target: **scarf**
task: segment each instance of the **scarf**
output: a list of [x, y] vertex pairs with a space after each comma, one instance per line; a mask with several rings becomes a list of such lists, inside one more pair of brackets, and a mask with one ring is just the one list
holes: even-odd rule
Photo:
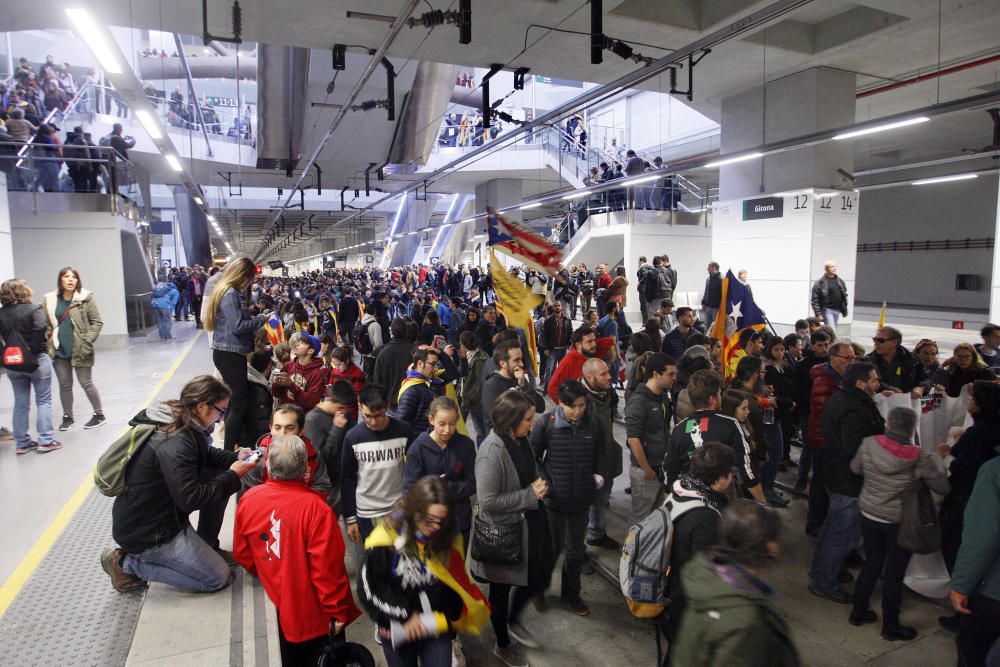
[[694, 478], [687, 474], [682, 473], [674, 483], [672, 490], [674, 496], [680, 498], [700, 498], [715, 510], [721, 514], [726, 502], [726, 497], [722, 494], [713, 490], [702, 482]]

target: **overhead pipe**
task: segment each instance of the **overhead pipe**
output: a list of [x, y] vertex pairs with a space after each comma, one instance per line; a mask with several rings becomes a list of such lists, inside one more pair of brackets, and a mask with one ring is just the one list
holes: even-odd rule
[[[343, 107], [337, 114], [326, 133], [305, 165], [295, 183], [295, 187], [300, 186], [306, 174], [317, 160], [334, 133], [349, 112], [350, 105], [357, 99], [366, 83], [387, 53], [389, 47], [398, 35], [410, 15], [416, 8], [422, 0], [408, 0], [407, 4], [393, 22], [389, 32], [370, 60], [362, 74], [355, 84]], [[266, 248], [259, 245], [254, 254], [255, 259], [259, 259]], [[291, 193], [282, 206], [283, 211], [291, 201]], [[273, 227], [276, 217], [269, 224]]]
[[938, 78], [970, 69], [1000, 61], [1000, 54], [949, 67], [925, 74], [918, 75], [910, 78], [888, 84], [861, 92], [856, 95], [857, 99], [863, 98]]
[[590, 56], [591, 64], [597, 65], [602, 64], [603, 60], [604, 37], [603, 30], [603, 4], [602, 0], [590, 0], [591, 14], [591, 52]]
[[173, 33], [173, 35], [178, 52], [179, 59], [184, 69], [184, 73], [189, 87], [189, 100], [193, 103], [204, 139], [206, 143], [208, 157], [214, 157], [210, 140], [208, 134], [203, 112], [201, 102], [197, 97], [187, 60], [183, 47], [183, 43], [178, 33]]

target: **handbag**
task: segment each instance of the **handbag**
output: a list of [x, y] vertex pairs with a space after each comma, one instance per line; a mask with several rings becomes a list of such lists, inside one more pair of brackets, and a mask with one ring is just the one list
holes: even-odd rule
[[12, 325], [7, 328], [3, 335], [4, 341], [0, 363], [6, 370], [28, 373], [32, 373], [39, 367], [37, 358], [16, 328]]
[[897, 544], [913, 554], [930, 554], [940, 549], [942, 540], [941, 529], [935, 505], [928, 486], [914, 474], [914, 478], [901, 495], [902, 506]]
[[[471, 557], [480, 563], [503, 566], [510, 566], [519, 565], [523, 559], [522, 530], [521, 521], [514, 524], [491, 524], [480, 517], [479, 505], [477, 503], [475, 517], [473, 523], [473, 532], [471, 548]], [[525, 518], [522, 513], [521, 520]]]

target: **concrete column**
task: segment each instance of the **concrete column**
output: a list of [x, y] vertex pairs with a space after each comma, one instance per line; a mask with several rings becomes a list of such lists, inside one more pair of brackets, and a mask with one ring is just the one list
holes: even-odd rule
[[[826, 68], [812, 68], [721, 100], [721, 157], [769, 143], [828, 129], [849, 125], [855, 121], [856, 105], [855, 93], [856, 85], [855, 74]], [[853, 141], [831, 141], [816, 146], [801, 148], [776, 155], [726, 166], [720, 168], [720, 200], [731, 200], [768, 192], [777, 192], [809, 187], [828, 188], [844, 185], [836, 170], [853, 171]]]
[[[809, 306], [811, 285], [822, 273], [825, 260], [835, 260], [849, 291], [849, 316], [841, 320], [841, 333], [848, 334], [853, 313], [859, 195], [850, 190], [836, 170], [853, 171], [853, 142], [835, 141], [725, 166], [720, 168], [720, 201], [713, 206], [712, 252], [722, 271], [747, 269], [756, 301], [776, 326], [792, 326], [795, 320], [812, 314]], [[777, 141], [850, 124], [855, 120], [855, 74], [824, 68], [812, 68], [722, 100], [721, 157]]]
[[[996, 225], [994, 235], [994, 243], [992, 272], [990, 284], [989, 315], [989, 323], [995, 323], [1000, 322], [1000, 243], [996, 243], [996, 239], [1000, 237], [1000, 187], [997, 187], [998, 195], [996, 210]], [[1000, 176], [986, 176], [986, 178], [1000, 178]], [[2, 252], [2, 246], [0, 246], [0, 252]]]
[[8, 195], [6, 174], [0, 171], [0, 281], [15, 277], [15, 272], [12, 248], [11, 221]]
[[[487, 205], [498, 208], [519, 204], [522, 200], [522, 182], [518, 179], [494, 179], [477, 185], [475, 191], [475, 210], [477, 214], [485, 213]], [[507, 219], [518, 222], [522, 220], [521, 212], [516, 209], [504, 214]], [[477, 233], [486, 233], [486, 221], [481, 219], [477, 221]]]

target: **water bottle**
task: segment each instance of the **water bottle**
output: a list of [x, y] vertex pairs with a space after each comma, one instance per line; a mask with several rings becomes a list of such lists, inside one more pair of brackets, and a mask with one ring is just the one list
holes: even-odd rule
[[775, 408], [776, 400], [773, 394], [769, 393], [761, 402], [762, 414], [762, 420], [764, 424], [771, 425], [775, 423]]

